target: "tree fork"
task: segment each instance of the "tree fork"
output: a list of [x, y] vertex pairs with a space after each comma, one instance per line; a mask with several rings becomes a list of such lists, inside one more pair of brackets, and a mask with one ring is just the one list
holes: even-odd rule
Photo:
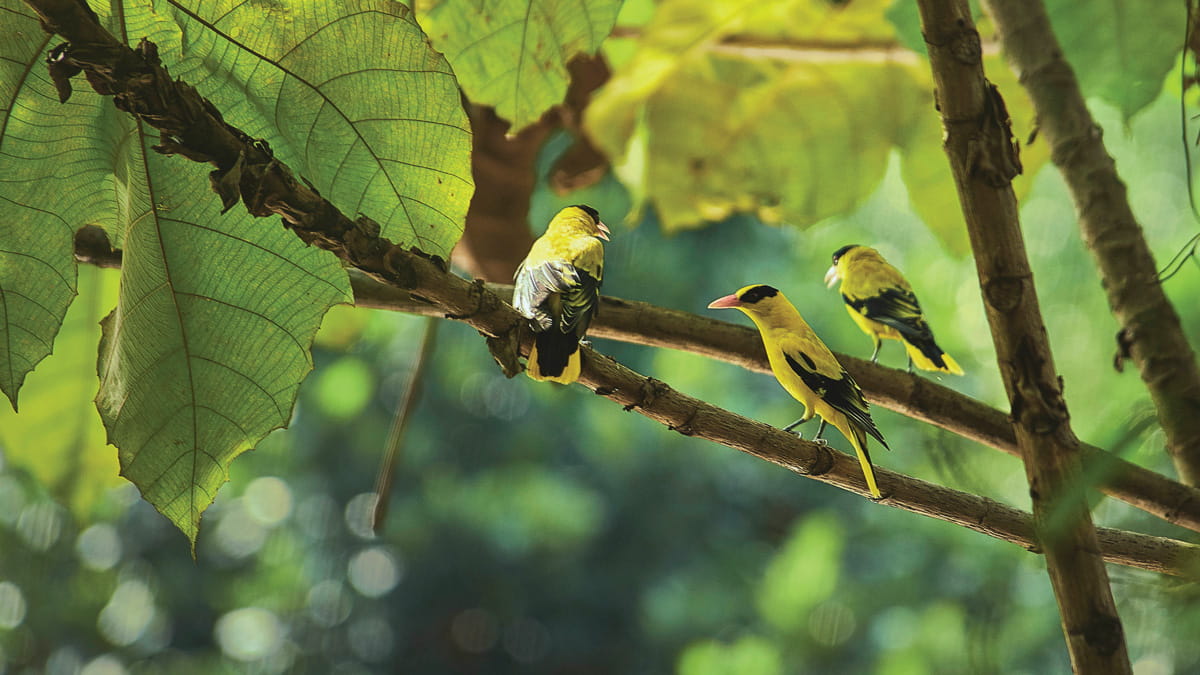
[[1071, 489], [1080, 478], [1080, 444], [1072, 431], [1037, 298], [1019, 224], [1017, 204], [1010, 182], [1021, 170], [1008, 115], [999, 92], [984, 76], [979, 38], [966, 0], [917, 0], [946, 136], [944, 143], [964, 213], [1001, 375], [1010, 401], [1016, 437], [1026, 469], [1038, 539], [1043, 547], [1074, 672], [1105, 675], [1132, 672], [1121, 624], [1101, 556], [1096, 532], [1083, 493]]
[[1051, 159], [1063, 175], [1075, 203], [1081, 234], [1100, 272], [1111, 310], [1121, 327], [1117, 340], [1118, 363], [1129, 357], [1137, 367], [1154, 404], [1166, 438], [1166, 445], [1182, 483], [1200, 486], [1200, 371], [1179, 319], [1158, 278], [1155, 260], [1128, 202], [1125, 187], [1104, 144], [1100, 130], [1086, 106], [1072, 68], [1065, 59], [1041, 1], [984, 0], [996, 23], [1006, 57], [1033, 101], [1040, 133], [1052, 147]]

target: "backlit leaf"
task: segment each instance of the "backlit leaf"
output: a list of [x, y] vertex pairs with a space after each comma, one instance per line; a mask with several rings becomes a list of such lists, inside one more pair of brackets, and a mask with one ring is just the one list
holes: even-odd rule
[[621, 0], [576, 0], [569, 2], [554, 0], [508, 0], [501, 2], [476, 2], [472, 0], [418, 0], [416, 6], [420, 22], [437, 48], [446, 55], [469, 98], [474, 102], [493, 106], [501, 117], [511, 121], [514, 133], [534, 122], [548, 109], [562, 102], [569, 82], [567, 63], [578, 54], [594, 54], [611, 30], [621, 6]]

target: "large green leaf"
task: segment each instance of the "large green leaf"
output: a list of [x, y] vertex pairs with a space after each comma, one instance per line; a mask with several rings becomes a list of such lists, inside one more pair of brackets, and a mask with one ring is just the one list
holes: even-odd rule
[[[1111, 0], [1107, 2], [1081, 2], [1077, 0], [1045, 0], [1045, 5], [1059, 42], [1079, 81], [1086, 96], [1099, 96], [1119, 108], [1127, 120], [1154, 100], [1161, 91], [1165, 77], [1177, 61], [1181, 49], [1186, 18], [1185, 2], [1130, 0]], [[911, 0], [894, 0], [886, 15], [906, 45], [923, 52], [924, 48], [917, 5]], [[980, 32], [986, 40], [995, 36], [994, 29], [972, 0]]]
[[[149, 151], [158, 136], [78, 83], [70, 104], [60, 105], [41, 61], [50, 42], [20, 2], [1, 0], [0, 25], [17, 36], [2, 47], [0, 90], [5, 106], [1, 129], [0, 197], [13, 207], [0, 232], [0, 288], [8, 307], [0, 325], [5, 346], [35, 341], [40, 351], [4, 352], [0, 368], [23, 374], [46, 353], [74, 289], [73, 231], [87, 222], [101, 225], [125, 252], [118, 309], [105, 320], [99, 363], [101, 386], [96, 401], [111, 443], [118, 446], [121, 472], [195, 542], [200, 515], [226, 478], [231, 459], [289, 420], [299, 383], [312, 366], [308, 347], [326, 309], [351, 297], [345, 273], [332, 255], [306, 246], [277, 224], [253, 219], [238, 208], [222, 217], [204, 167]], [[370, 214], [397, 241], [444, 257], [457, 240], [473, 188], [469, 170], [470, 136], [455, 80], [443, 58], [433, 51], [406, 8], [386, 0], [316, 4], [297, 0], [260, 4], [129, 0], [91, 4], [114, 35], [154, 40], [171, 71], [211, 98], [234, 125], [269, 141], [275, 152], [347, 212]]]
[[50, 39], [41, 29], [36, 17], [17, 0], [5, 0], [0, 11], [0, 95], [0, 200], [3, 216], [0, 220], [0, 388], [16, 410], [19, 390], [27, 374], [51, 352], [53, 341], [76, 290], [72, 240], [74, 230], [102, 210], [100, 184], [107, 172], [99, 150], [103, 143], [94, 138], [111, 119], [104, 115], [95, 100], [61, 106], [42, 62]]
[[[665, 0], [643, 32], [635, 54], [623, 64], [590, 105], [586, 122], [591, 136], [610, 158], [637, 205], [653, 204], [666, 230], [701, 227], [737, 211], [751, 211], [764, 221], [806, 226], [829, 216], [851, 212], [876, 190], [893, 152], [898, 152], [913, 207], [952, 252], [963, 253], [968, 249], [954, 185], [941, 145], [941, 124], [934, 107], [933, 90], [927, 60], [898, 43], [894, 28], [880, 17], [890, 0], [862, 0], [836, 7], [823, 0], [792, 0], [766, 4], [743, 0]], [[1028, 126], [1027, 106], [1013, 105], [1018, 130]], [[1031, 175], [1045, 159], [1035, 151], [1025, 163]]]
[[[927, 110], [931, 97], [921, 79], [918, 61], [898, 45], [895, 59], [881, 58], [876, 43], [890, 37], [892, 28], [878, 17], [887, 1], [871, 0], [837, 8], [820, 0], [800, 0], [771, 4], [742, 0], [667, 0], [645, 28], [635, 56], [620, 68], [592, 102], [586, 122], [592, 137], [611, 158], [632, 194], [656, 206], [663, 226], [669, 230], [701, 226], [736, 211], [754, 211], [765, 221], [806, 225], [853, 208], [871, 193], [885, 172], [891, 150], [908, 132], [905, 127]], [[843, 58], [808, 59], [804, 49], [788, 49], [788, 43], [843, 45], [856, 39], [866, 45], [863, 55], [847, 49]], [[775, 40], [776, 49], [740, 48], [756, 41]], [[732, 35], [738, 39], [725, 46], [721, 42]], [[886, 102], [888, 115], [877, 114]]]
[[120, 300], [116, 310], [104, 320], [99, 363], [101, 386], [96, 401], [112, 444], [118, 447], [122, 474], [140, 488], [144, 497], [195, 541], [201, 514], [227, 479], [229, 462], [273, 429], [287, 424], [301, 380], [311, 368], [310, 344], [325, 311], [334, 303], [351, 301], [348, 279], [332, 254], [303, 244], [287, 230], [236, 211], [220, 216], [220, 201], [209, 192], [204, 167], [148, 151], [151, 139], [141, 139], [147, 170], [142, 178], [154, 198], [126, 229]]
[[239, 0], [125, 0], [125, 15], [129, 37], [148, 36], [158, 43], [162, 57], [175, 75], [189, 82], [215, 103], [227, 119], [253, 136], [266, 138], [278, 157], [319, 188], [323, 195], [349, 214], [365, 213], [382, 225], [385, 237], [445, 258], [461, 234], [473, 188], [470, 166], [470, 131], [455, 78], [445, 60], [432, 49], [407, 7], [389, 0], [356, 0], [333, 2], [284, 0], [252, 4]]
[[1046, 8], [1065, 55], [1074, 68], [1085, 95], [1102, 97], [1120, 109], [1127, 120], [1151, 103], [1162, 90], [1164, 79], [1177, 60], [1182, 47], [1187, 20], [1185, 3], [1181, 1], [1110, 0], [1102, 3], [1071, 0], [1047, 0]]
[[569, 83], [567, 64], [576, 54], [594, 54], [614, 24], [623, 0], [577, 0], [571, 3], [552, 0], [508, 0], [501, 2], [478, 2], [474, 0], [418, 0], [416, 4], [419, 19], [435, 46], [447, 56], [467, 96], [474, 102], [493, 106], [500, 116], [511, 121], [514, 133], [534, 122], [548, 109], [562, 102]]
[[7, 463], [24, 469], [37, 478], [62, 503], [69, 504], [77, 515], [84, 518], [106, 490], [119, 482], [117, 456], [105, 442], [105, 431], [93, 402], [98, 383], [95, 373], [95, 347], [100, 336], [99, 320], [116, 304], [119, 275], [117, 271], [84, 266], [79, 269], [80, 294], [69, 309], [56, 340], [56, 351], [29, 378], [22, 391], [23, 408], [20, 414], [0, 407], [0, 443]]

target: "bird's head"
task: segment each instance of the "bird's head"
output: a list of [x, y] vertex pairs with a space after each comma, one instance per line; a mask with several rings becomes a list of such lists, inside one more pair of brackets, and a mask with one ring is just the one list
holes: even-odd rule
[[856, 256], [858, 252], [865, 250], [869, 250], [859, 245], [853, 244], [851, 245], [843, 246], [833, 253], [832, 258], [832, 265], [827, 271], [824, 278], [827, 287], [830, 288], [836, 283], [844, 277], [845, 266]]
[[580, 204], [566, 207], [559, 211], [550, 223], [549, 229], [558, 229], [586, 236], [593, 236], [608, 241], [610, 232], [607, 226], [601, 221], [597, 210], [589, 206]]
[[761, 284], [755, 284], [744, 287], [733, 294], [716, 299], [709, 304], [708, 308], [714, 309], [735, 308], [740, 310], [751, 316], [768, 313], [773, 307], [783, 300], [783, 295], [774, 287]]

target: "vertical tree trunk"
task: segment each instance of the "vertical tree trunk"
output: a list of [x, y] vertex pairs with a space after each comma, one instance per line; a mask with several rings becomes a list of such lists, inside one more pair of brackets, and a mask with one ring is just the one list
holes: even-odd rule
[[1072, 432], [1039, 307], [1019, 225], [1016, 200], [1009, 181], [1021, 171], [1006, 109], [998, 91], [984, 78], [980, 42], [966, 0], [918, 0], [946, 135], [945, 143], [970, 236], [986, 310], [1029, 484], [1039, 543], [1043, 546], [1073, 667], [1076, 673], [1131, 673], [1124, 637], [1086, 502], [1076, 488], [1079, 478], [1079, 442]]
[[1087, 109], [1074, 74], [1063, 56], [1041, 1], [985, 0], [1000, 32], [1005, 53], [1034, 102], [1041, 133], [1052, 147], [1052, 160], [1063, 174], [1075, 202], [1081, 233], [1099, 269], [1112, 312], [1121, 326], [1117, 346], [1120, 358], [1132, 358], [1154, 402], [1167, 446], [1181, 481], [1194, 487], [1200, 480], [1200, 371], [1175, 311], [1159, 283], [1155, 261], [1126, 197], [1126, 190], [1105, 147], [1099, 129]]

